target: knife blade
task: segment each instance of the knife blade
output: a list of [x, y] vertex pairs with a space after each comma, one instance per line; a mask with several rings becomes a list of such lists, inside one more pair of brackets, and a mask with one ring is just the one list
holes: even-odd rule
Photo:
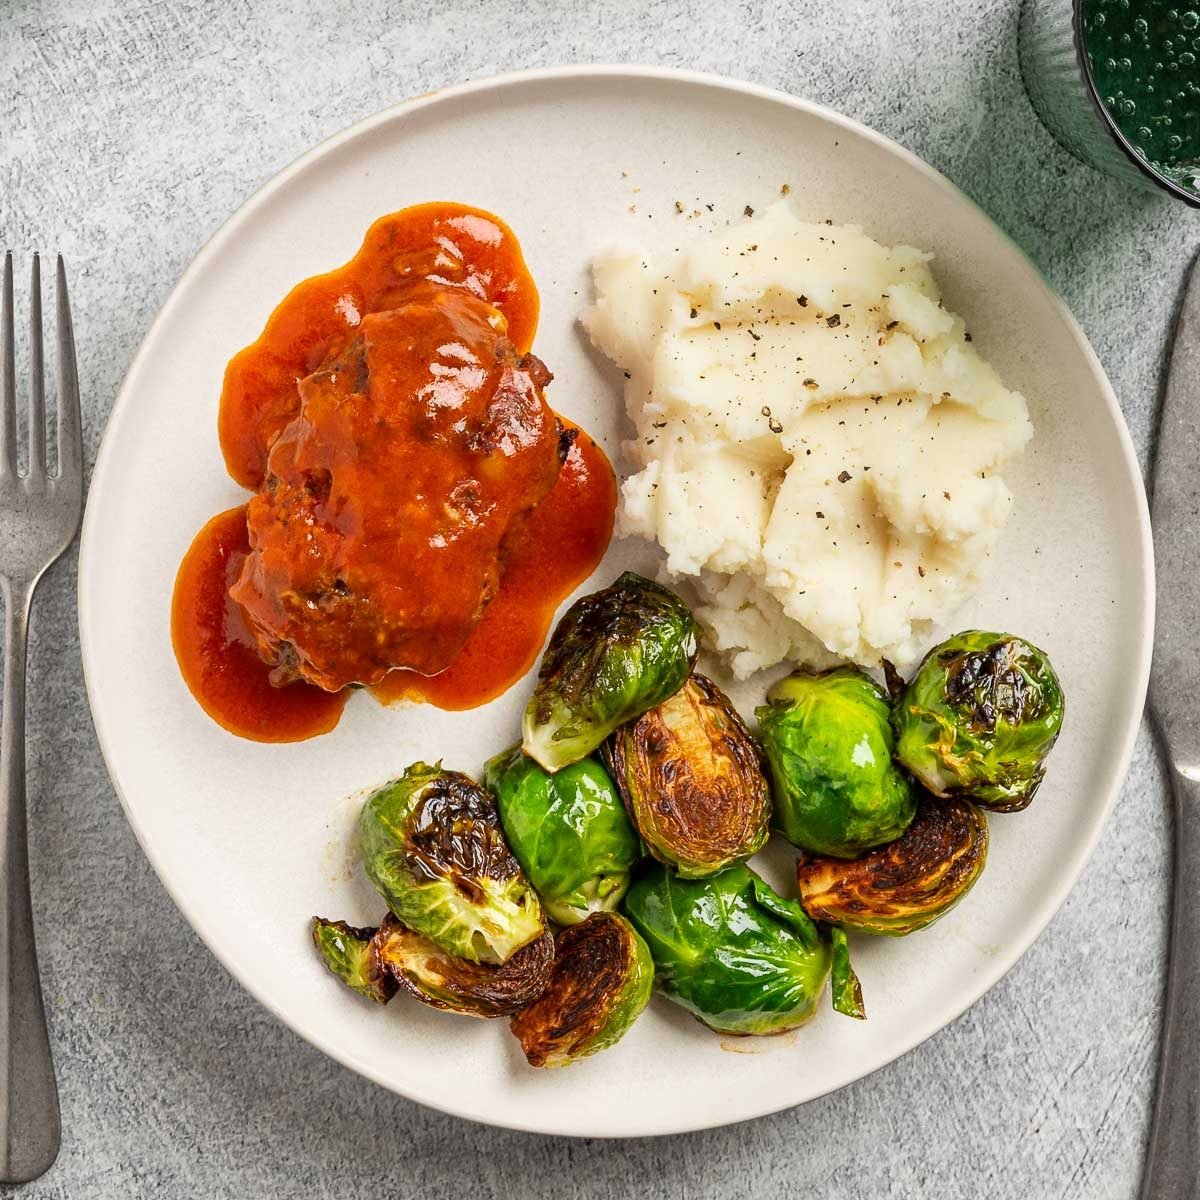
[[1192, 269], [1176, 331], [1160, 421], [1152, 503], [1157, 584], [1157, 621], [1151, 683], [1151, 703], [1172, 757], [1193, 768], [1200, 768], [1200, 709], [1195, 702], [1200, 685], [1200, 656], [1197, 652], [1197, 639], [1200, 634], [1200, 267]]
[[1156, 567], [1157, 629], [1150, 688], [1151, 711], [1165, 748], [1174, 804], [1174, 868], [1164, 1016], [1158, 1080], [1150, 1141], [1141, 1200], [1200, 1200], [1200, 268], [1192, 267], [1174, 340], [1160, 422], [1152, 505]]

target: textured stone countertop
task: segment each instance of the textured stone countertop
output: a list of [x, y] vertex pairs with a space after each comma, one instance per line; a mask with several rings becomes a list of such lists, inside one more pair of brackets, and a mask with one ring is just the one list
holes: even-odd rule
[[[542, 1138], [477, 1127], [403, 1101], [344, 1070], [282, 1027], [225, 974], [170, 903], [124, 819], [100, 757], [84, 693], [76, 630], [74, 552], [45, 579], [35, 616], [30, 685], [29, 787], [35, 907], [66, 1133], [54, 1170], [23, 1193], [32, 1199], [105, 1200], [128, 1197], [677, 1197], [1125, 1198], [1134, 1195], [1147, 1131], [1163, 960], [1169, 827], [1159, 755], [1144, 729], [1122, 795], [1095, 856], [1061, 912], [1013, 972], [957, 1022], [893, 1065], [831, 1097], [752, 1123], [697, 1135], [620, 1143]], [[89, 457], [135, 349], [184, 266], [216, 227], [262, 182], [319, 139], [410, 94], [511, 69], [576, 61], [643, 61], [728, 73], [824, 102], [895, 138], [960, 184], [1031, 254], [1082, 322], [1115, 386], [1145, 465], [1151, 441], [1166, 341], [1186, 265], [1200, 241], [1200, 214], [1111, 182], [1073, 161], [1040, 127], [1023, 93], [1016, 61], [1017, 0], [700, 0], [694, 1], [423, 0], [417, 3], [284, 0], [0, 0], [0, 247], [62, 251], [71, 264]]]

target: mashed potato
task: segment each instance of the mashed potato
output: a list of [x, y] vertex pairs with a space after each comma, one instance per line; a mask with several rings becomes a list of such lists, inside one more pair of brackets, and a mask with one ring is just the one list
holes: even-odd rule
[[620, 531], [658, 541], [675, 582], [688, 580], [711, 643], [739, 678], [787, 659], [819, 664], [833, 655], [872, 665], [885, 656], [903, 664], [924, 648], [930, 624], [948, 616], [971, 591], [1010, 511], [1011, 495], [997, 472], [1032, 436], [1025, 403], [973, 349], [961, 319], [943, 308], [925, 253], [907, 246], [883, 247], [857, 228], [800, 222], [783, 200], [762, 214], [656, 259], [631, 246], [609, 249], [593, 262], [597, 299], [583, 319], [593, 341], [627, 372], [626, 403], [638, 436], [624, 448], [635, 472], [622, 484]]

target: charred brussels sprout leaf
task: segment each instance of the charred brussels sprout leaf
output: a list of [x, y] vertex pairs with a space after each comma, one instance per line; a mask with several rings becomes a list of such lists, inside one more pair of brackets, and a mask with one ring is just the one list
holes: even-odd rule
[[594, 913], [584, 921], [563, 930], [557, 936], [554, 964], [549, 984], [536, 1000], [512, 1019], [510, 1028], [520, 1041], [528, 1062], [535, 1067], [559, 1067], [616, 1044], [646, 1006], [653, 988], [654, 968], [648, 947], [626, 919], [617, 913]]
[[616, 730], [607, 746], [608, 757], [627, 808], [650, 853], [688, 879], [711, 875], [756, 853], [768, 838], [771, 809], [761, 751], [725, 695], [706, 677], [695, 673], [675, 695]]
[[554, 936], [547, 931], [499, 965], [475, 963], [449, 955], [430, 940], [410, 930], [388, 914], [375, 937], [379, 960], [392, 977], [412, 995], [433, 1008], [477, 1017], [492, 1018], [510, 1015], [522, 1009], [541, 993], [550, 977], [554, 954]]
[[[635, 883], [626, 898], [626, 914], [649, 945], [660, 990], [717, 1032], [737, 1034], [772, 1034], [799, 1027], [812, 1016], [831, 969], [832, 945], [798, 904], [781, 897], [747, 867], [740, 865], [702, 880], [685, 881], [658, 865]], [[849, 958], [844, 963], [843, 985], [850, 988]], [[842, 1009], [853, 1007], [844, 995], [837, 998]]]
[[539, 671], [539, 677], [523, 718], [523, 751], [551, 772], [588, 756], [618, 726], [673, 695], [688, 677], [698, 651], [695, 621], [687, 607], [671, 591], [628, 571], [610, 587], [576, 601], [561, 619], [550, 640]]
[[403, 925], [428, 938], [449, 954], [477, 963], [502, 963], [543, 933], [544, 921], [539, 900], [504, 840], [493, 798], [464, 774], [416, 762], [401, 777], [376, 791], [365, 804], [359, 821], [365, 873]]
[[971, 888], [985, 867], [988, 843], [987, 822], [982, 812], [962, 798], [925, 797], [921, 802], [916, 816], [903, 837], [856, 860], [814, 859], [798, 864], [797, 875], [801, 904], [812, 918], [871, 933], [901, 936], [926, 927], [950, 910]]
[[550, 774], [516, 747], [488, 761], [485, 780], [496, 801], [507, 842], [533, 885], [551, 919], [566, 926], [583, 920], [590, 912], [616, 909], [628, 886], [632, 866], [642, 857], [638, 837], [629, 821], [617, 791], [601, 764], [591, 757]]
[[820, 673], [799, 671], [775, 684], [767, 693], [768, 704], [757, 709], [761, 740], [770, 767], [776, 826], [799, 849], [847, 859], [894, 839], [904, 832], [916, 809], [915, 791], [907, 777], [892, 763], [893, 739], [888, 701], [882, 689], [859, 668], [846, 666]]
[[385, 1005], [397, 989], [396, 981], [389, 975], [380, 958], [374, 929], [365, 929], [353, 927], [344, 922], [316, 917], [312, 918], [312, 934], [314, 943], [329, 970], [351, 988], [366, 998]]
[[984, 807], [999, 811], [1017, 811], [1029, 805], [1045, 773], [1043, 764], [1060, 731], [1065, 706], [1061, 686], [1046, 654], [1021, 638], [1006, 634], [967, 630], [931, 650], [897, 700], [893, 715], [898, 760], [936, 795], [963, 794]]

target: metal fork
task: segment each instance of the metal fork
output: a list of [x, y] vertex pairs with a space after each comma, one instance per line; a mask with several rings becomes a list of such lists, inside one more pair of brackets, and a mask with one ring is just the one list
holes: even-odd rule
[[3, 712], [0, 718], [0, 1081], [0, 1183], [26, 1182], [43, 1174], [57, 1157], [61, 1133], [59, 1104], [39, 979], [29, 881], [24, 746], [27, 633], [33, 593], [42, 575], [72, 542], [81, 521], [83, 480], [80, 404], [73, 334], [63, 259], [58, 256], [56, 284], [58, 361], [57, 472], [48, 471], [42, 326], [40, 259], [35, 253], [32, 265], [28, 461], [26, 474], [18, 473], [16, 384], [12, 253], [4, 262], [0, 418], [0, 593], [6, 606]]

